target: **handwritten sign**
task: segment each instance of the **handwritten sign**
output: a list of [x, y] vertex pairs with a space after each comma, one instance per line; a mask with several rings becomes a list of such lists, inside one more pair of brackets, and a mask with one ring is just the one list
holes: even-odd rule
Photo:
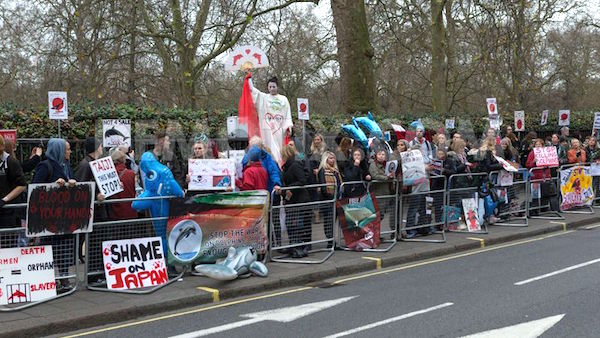
[[26, 226], [26, 233], [27, 237], [34, 237], [56, 235], [83, 233], [92, 232], [94, 194], [95, 184], [91, 182], [81, 182], [72, 187], [66, 186], [60, 187], [56, 183], [46, 184], [30, 184], [28, 188], [28, 200]]
[[536, 166], [540, 167], [547, 166], [559, 166], [559, 161], [557, 151], [555, 147], [551, 146], [551, 147], [533, 147], [536, 162]]
[[152, 237], [150, 238], [143, 238], [113, 241], [103, 241], [102, 248], [104, 268], [108, 289], [125, 289], [140, 288], [161, 285], [168, 282], [168, 278], [167, 269], [165, 263], [161, 237]]
[[52, 245], [42, 246], [0, 249], [0, 305], [12, 304], [41, 301], [56, 296], [56, 288]]
[[230, 187], [235, 189], [235, 175], [236, 169], [234, 159], [188, 159], [188, 173], [190, 177], [190, 181], [188, 187], [189, 190], [224, 190]]
[[68, 114], [67, 93], [60, 91], [49, 91], [48, 94], [48, 99], [49, 119], [56, 120], [68, 119]]
[[131, 147], [131, 123], [129, 119], [102, 119], [103, 139], [103, 146], [109, 148], [123, 146]]
[[123, 191], [120, 179], [118, 175], [113, 161], [111, 157], [106, 157], [93, 161], [89, 163], [96, 182], [100, 190], [100, 193], [104, 195], [107, 198], [116, 194]]

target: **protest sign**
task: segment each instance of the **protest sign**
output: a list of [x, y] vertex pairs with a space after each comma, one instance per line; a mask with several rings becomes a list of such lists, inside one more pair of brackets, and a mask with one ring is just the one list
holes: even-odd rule
[[0, 135], [6, 140], [4, 141], [9, 141], [14, 145], [16, 145], [17, 139], [17, 130], [15, 129], [3, 129], [1, 130], [0, 131]]
[[165, 262], [161, 237], [150, 237], [124, 240], [108, 241], [102, 241], [103, 262], [106, 280], [108, 289], [125, 289], [140, 288], [160, 285], [168, 283], [167, 269]]
[[523, 111], [515, 111], [514, 114], [515, 127], [515, 131], [524, 131], [525, 129], [525, 112]]
[[56, 296], [56, 287], [52, 245], [43, 246], [12, 248], [0, 249], [0, 305], [41, 301]]
[[444, 161], [436, 159], [435, 159], [431, 161], [431, 164], [433, 168], [432, 172], [437, 175], [441, 175], [443, 171]]
[[48, 91], [48, 99], [49, 119], [55, 120], [68, 119], [68, 114], [67, 93], [58, 91]]
[[535, 157], [537, 167], [550, 166], [559, 166], [559, 161], [557, 151], [553, 145], [549, 147], [534, 147], [533, 149]]
[[401, 156], [403, 179], [403, 184], [407, 186], [416, 185], [423, 182], [427, 180], [422, 152], [418, 150], [412, 150], [400, 154]]
[[501, 157], [495, 156], [496, 160], [503, 166], [503, 169], [509, 172], [518, 172], [518, 169], [517, 169], [510, 163]]
[[499, 186], [512, 186], [513, 184], [513, 175], [512, 173], [505, 170], [501, 170], [499, 171], [498, 180]]
[[235, 177], [236, 169], [235, 162], [231, 159], [188, 159], [188, 172], [190, 179], [188, 186], [188, 190], [225, 190], [230, 187], [233, 189], [235, 188]]
[[193, 196], [187, 199], [177, 199], [170, 202], [169, 219], [167, 227], [168, 251], [169, 262], [173, 262], [187, 264], [193, 262], [213, 262], [217, 259], [226, 257], [229, 247], [251, 246], [256, 249], [259, 255], [265, 254], [268, 242], [267, 231], [269, 203], [269, 193], [265, 191], [245, 191], [227, 194], [210, 194]]
[[600, 176], [600, 163], [590, 163], [590, 165], [589, 174], [592, 176]]
[[445, 122], [445, 127], [447, 130], [454, 129], [455, 127], [455, 120], [453, 119], [446, 119]]
[[542, 113], [540, 125], [544, 126], [545, 124], [546, 126], [547, 122], [549, 114], [549, 110], [543, 110]]
[[442, 218], [441, 222], [444, 224], [448, 223], [448, 230], [454, 231], [461, 230], [465, 230], [466, 226], [459, 223], [460, 219], [462, 210], [458, 207], [454, 206], [444, 206], [443, 209]]
[[475, 198], [469, 198], [465, 199], [462, 199], [462, 203], [465, 220], [467, 226], [467, 230], [470, 232], [477, 231], [481, 231], [481, 226], [479, 220], [478, 209], [477, 202]]
[[497, 115], [499, 114], [497, 108], [497, 103], [496, 98], [487, 98], [486, 101], [488, 113], [489, 116]]
[[499, 130], [500, 128], [500, 123], [499, 116], [497, 115], [493, 117], [491, 115], [489, 119], [490, 127], [491, 128], [495, 130]]
[[378, 207], [377, 201], [373, 193], [357, 198], [347, 198], [337, 201], [337, 213], [345, 244], [349, 249], [358, 251], [376, 248], [380, 243], [380, 211]]
[[595, 112], [594, 122], [593, 125], [593, 129], [595, 130], [599, 130], [600, 128], [600, 112]]
[[131, 123], [129, 119], [102, 119], [103, 141], [103, 146], [108, 148], [124, 146], [131, 147]]
[[301, 120], [309, 120], [309, 103], [307, 98], [297, 98], [298, 114], [298, 119]]
[[560, 189], [562, 197], [561, 204], [561, 210], [567, 210], [572, 208], [584, 206], [593, 204], [594, 194], [592, 183], [592, 177], [589, 173], [589, 167], [577, 166], [566, 169], [560, 171]]
[[228, 158], [233, 160], [235, 164], [236, 172], [236, 178], [242, 178], [243, 167], [242, 162], [245, 155], [245, 151], [243, 150], [228, 150]]
[[391, 161], [387, 161], [385, 169], [385, 175], [395, 174], [397, 169], [398, 163], [398, 161], [397, 160], [393, 160]]
[[561, 126], [569, 126], [570, 124], [570, 110], [559, 110], [559, 114], [558, 125]]
[[269, 67], [269, 61], [266, 53], [256, 46], [249, 45], [237, 46], [224, 60], [225, 71], [247, 70], [257, 68]]
[[91, 169], [101, 194], [102, 194], [107, 198], [116, 194], [123, 191], [122, 183], [117, 172], [113, 161], [111, 157], [109, 156], [90, 162], [89, 163]]
[[57, 235], [85, 233], [92, 232], [94, 194], [95, 184], [91, 182], [81, 182], [72, 187], [66, 185], [60, 188], [56, 183], [44, 184], [30, 184], [28, 187], [28, 196], [27, 215], [26, 222], [27, 226], [26, 233], [27, 237], [33, 237]]

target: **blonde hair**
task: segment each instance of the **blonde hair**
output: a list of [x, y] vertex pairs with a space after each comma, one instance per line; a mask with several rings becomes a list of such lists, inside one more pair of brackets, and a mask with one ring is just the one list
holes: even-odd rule
[[[311, 145], [310, 149], [312, 154], [315, 154], [324, 153], [326, 149], [326, 145], [324, 139], [322, 135], [317, 133], [317, 134], [314, 135]], [[321, 139], [321, 144], [317, 149], [317, 147], [314, 142], [314, 141], [317, 137]]]
[[125, 153], [119, 150], [115, 150], [115, 152], [114, 150], [110, 156], [115, 164], [120, 163], [125, 163]]
[[296, 149], [292, 146], [288, 144], [282, 148], [280, 153], [284, 162], [286, 162], [296, 156]]
[[327, 162], [329, 156], [333, 156], [335, 160], [335, 155], [333, 152], [329, 151], [325, 151], [322, 155], [321, 157], [321, 161], [318, 169], [320, 170], [322, 169], [339, 172], [338, 166], [337, 164], [337, 160], [335, 161], [333, 166], [330, 166]]
[[465, 152], [465, 150], [466, 142], [462, 139], [459, 138], [452, 142], [451, 149], [458, 154], [461, 154]]
[[254, 136], [250, 138], [249, 142], [249, 146], [253, 146], [254, 145], [260, 147], [264, 146], [263, 145], [263, 142], [261, 138], [258, 136]]

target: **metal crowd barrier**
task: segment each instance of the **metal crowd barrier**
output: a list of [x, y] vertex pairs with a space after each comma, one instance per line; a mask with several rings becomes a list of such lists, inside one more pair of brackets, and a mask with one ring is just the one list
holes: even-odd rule
[[[448, 188], [446, 204], [447, 208], [454, 207], [459, 213], [458, 221], [456, 222], [456, 227], [450, 225], [449, 217], [446, 217], [445, 222], [445, 226], [449, 232], [483, 234], [487, 234], [488, 232], [487, 222], [484, 221], [480, 226], [481, 230], [477, 231], [468, 231], [468, 228], [464, 219], [463, 212], [462, 199], [475, 198], [482, 184], [488, 177], [488, 173], [466, 173], [451, 175], [448, 180]], [[465, 222], [464, 228], [461, 220]]]
[[[395, 246], [398, 240], [398, 228], [399, 188], [400, 184], [398, 180], [395, 179], [387, 181], [382, 181], [374, 180], [367, 183], [367, 193], [375, 192], [375, 198], [380, 210], [380, 242], [381, 244], [385, 243], [390, 245], [380, 248], [368, 249], [364, 249], [361, 251], [372, 252], [387, 252]], [[381, 189], [382, 186], [385, 193], [379, 195], [376, 190]], [[384, 221], [386, 221], [387, 227], [390, 230], [384, 230]], [[341, 249], [348, 250], [345, 246]], [[387, 189], [384, 188], [387, 184]]]
[[[529, 196], [528, 217], [534, 219], [558, 220], [562, 220], [566, 219], [559, 213], [559, 200], [560, 188], [557, 167], [534, 167], [529, 170], [529, 180], [528, 187], [529, 191], [528, 196]], [[556, 190], [556, 196], [546, 197], [542, 196], [542, 184], [546, 184], [545, 183], [553, 185]], [[536, 192], [534, 195], [534, 185], [536, 185], [539, 192], [539, 198], [535, 198]], [[534, 178], [534, 173], [542, 171], [542, 178]], [[549, 170], [550, 172], [550, 177], [546, 177]], [[551, 206], [553, 201], [555, 201], [555, 205]]]
[[[573, 214], [594, 214], [593, 206], [593, 198], [592, 201], [592, 205], [586, 205], [578, 207], [567, 209], [563, 209], [562, 206], [563, 199], [562, 198], [562, 185], [561, 183], [562, 181], [560, 177], [562, 172], [565, 170], [579, 168], [585, 169], [590, 167], [590, 163], [578, 163], [576, 164], [572, 164], [564, 165], [560, 166], [558, 176], [559, 187], [558, 191], [559, 197], [559, 209], [562, 213]], [[593, 183], [593, 177], [592, 180], [592, 189], [594, 188]]]
[[[401, 193], [399, 218], [401, 221], [400, 233], [401, 232], [400, 240], [410, 242], [444, 243], [446, 241], [444, 221], [444, 208], [447, 195], [447, 184], [446, 177], [441, 175], [431, 175], [429, 179], [429, 189], [425, 191], [413, 191], [407, 194]], [[418, 234], [423, 235], [441, 234], [442, 239], [430, 239], [423, 237], [414, 237]], [[412, 186], [413, 189], [418, 186]]]
[[[17, 297], [19, 302], [8, 300], [9, 304], [0, 306], [0, 312], [8, 312], [22, 310], [36, 305], [67, 296], [73, 293], [77, 290], [80, 273], [79, 267], [75, 260], [78, 256], [78, 235], [66, 235], [48, 236], [33, 238], [29, 238], [25, 237], [25, 228], [10, 228], [0, 229], [0, 248], [22, 248], [48, 245], [52, 246], [54, 266], [56, 296], [35, 302], [20, 302], [21, 298], [28, 298], [23, 296]], [[22, 209], [27, 207], [26, 203], [21, 204], [13, 204], [5, 205], [4, 208], [9, 209]], [[60, 290], [65, 292], [58, 293]], [[11, 298], [7, 294], [6, 297]]]
[[[86, 234], [85, 239], [85, 280], [88, 289], [96, 291], [101, 291], [134, 294], [149, 294], [170, 284], [182, 277], [186, 270], [185, 269], [175, 277], [169, 277], [169, 281], [164, 284], [145, 288], [116, 290], [108, 289], [105, 278], [102, 250], [102, 241], [110, 241], [160, 236], [166, 232], [166, 225], [160, 229], [155, 229], [153, 221], [169, 220], [167, 216], [161, 218], [148, 218], [117, 220], [94, 222], [93, 227], [93, 232]], [[130, 203], [136, 200], [146, 200], [169, 199], [175, 198], [172, 196], [160, 196], [158, 197], [115, 199], [108, 199], [102, 202], [96, 202], [94, 207], [103, 206], [109, 206], [115, 203]], [[166, 262], [166, 257], [168, 248], [163, 248]], [[90, 282], [90, 278], [95, 280]]]
[[[592, 206], [592, 208], [596, 208], [594, 209], [600, 208], [600, 176], [592, 176], [592, 181], [594, 192], [594, 200]], [[591, 164], [590, 167], [592, 167], [592, 165], [600, 165], [600, 163], [596, 162]]]
[[[504, 198], [508, 201], [500, 204], [498, 216], [500, 220], [492, 224], [498, 226], [521, 227], [528, 227], [528, 202], [529, 196], [527, 195], [528, 169], [521, 168], [516, 173], [510, 173], [513, 179], [511, 185], [503, 186], [499, 180], [500, 171], [494, 171], [489, 173], [489, 181], [493, 184], [495, 189], [505, 191]], [[499, 199], [501, 196], [497, 191]]]
[[[301, 186], [281, 187], [280, 196], [276, 196], [276, 191], [271, 194], [271, 210], [270, 215], [271, 223], [269, 256], [271, 261], [277, 262], [290, 263], [318, 264], [324, 262], [333, 255], [335, 247], [335, 239], [333, 233], [336, 217], [336, 203], [338, 192], [336, 185], [332, 183]], [[334, 193], [332, 198], [326, 200], [312, 201], [305, 203], [286, 204], [288, 192], [292, 194], [297, 193], [302, 189], [319, 189], [334, 187]], [[324, 251], [326, 256], [316, 259], [291, 258], [291, 253], [295, 250], [305, 250], [310, 254]], [[320, 221], [314, 222], [318, 213]], [[311, 196], [308, 190], [305, 195]], [[321, 196], [319, 190], [316, 195]], [[282, 203], [277, 204], [278, 200]]]

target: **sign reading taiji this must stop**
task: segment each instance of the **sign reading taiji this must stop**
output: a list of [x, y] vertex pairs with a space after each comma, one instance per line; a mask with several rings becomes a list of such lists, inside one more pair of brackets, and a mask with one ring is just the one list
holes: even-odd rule
[[123, 191], [122, 185], [111, 157], [106, 157], [93, 161], [89, 163], [96, 182], [100, 190], [100, 193], [104, 195], [107, 198], [116, 194]]

